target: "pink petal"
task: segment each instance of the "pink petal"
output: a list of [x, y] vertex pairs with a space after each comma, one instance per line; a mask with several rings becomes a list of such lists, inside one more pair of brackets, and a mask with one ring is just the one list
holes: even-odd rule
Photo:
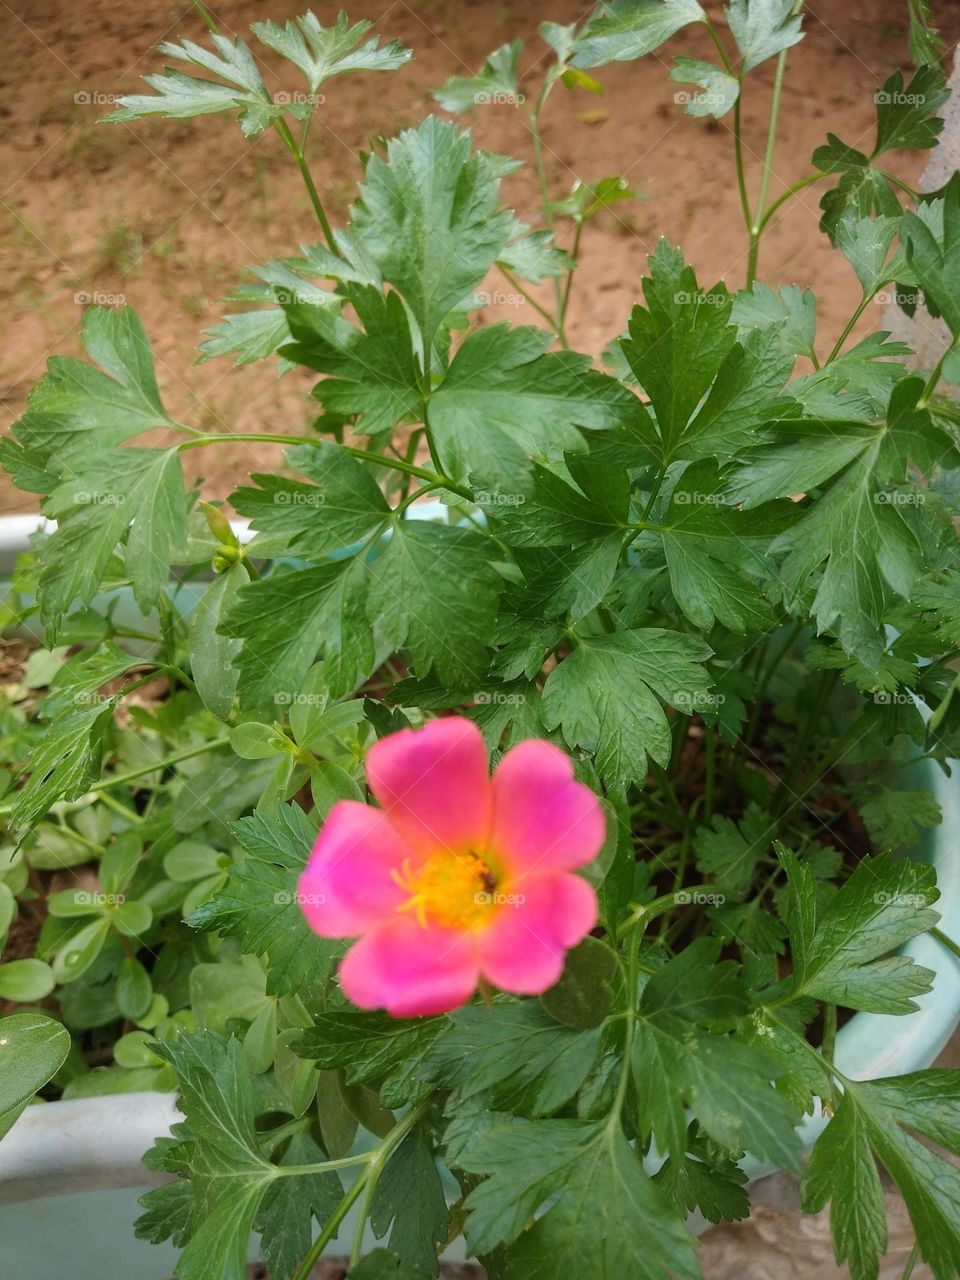
[[340, 965], [339, 976], [343, 992], [358, 1007], [366, 1009], [384, 1008], [394, 1017], [426, 1016], [449, 1011], [467, 1002], [475, 991], [479, 976], [475, 940], [470, 934], [434, 928], [423, 929], [412, 918], [396, 918], [364, 936], [350, 948]]
[[555, 869], [573, 870], [594, 859], [602, 846], [605, 835], [605, 821], [602, 807], [594, 792], [574, 779], [572, 761], [560, 748], [541, 740], [531, 739], [518, 744], [506, 753], [493, 778], [493, 831], [490, 850], [502, 857], [514, 874]]
[[431, 721], [422, 729], [401, 731], [385, 738], [372, 747], [366, 758], [367, 779], [372, 792], [398, 830], [418, 851], [430, 853], [441, 849], [464, 850], [484, 847], [489, 831], [491, 801], [486, 752], [480, 731], [473, 722], [455, 716]]
[[361, 934], [392, 915], [409, 894], [394, 881], [390, 872], [415, 856], [385, 816], [375, 808], [353, 801], [339, 801], [333, 807], [314, 845], [311, 856], [298, 884], [298, 901], [312, 929], [321, 937], [349, 937]]
[[566, 950], [581, 941], [596, 924], [598, 912], [595, 890], [581, 877], [565, 872], [552, 872], [510, 885], [509, 892], [517, 895], [518, 903], [501, 905], [493, 922], [480, 936], [480, 964], [483, 975], [492, 985], [515, 994], [539, 994], [555, 984], [562, 973]]

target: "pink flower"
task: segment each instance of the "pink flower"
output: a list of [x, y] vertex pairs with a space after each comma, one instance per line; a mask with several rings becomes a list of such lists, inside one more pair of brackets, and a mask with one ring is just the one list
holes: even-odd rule
[[480, 980], [514, 994], [540, 994], [560, 978], [567, 949], [578, 944], [597, 922], [597, 900], [592, 886], [573, 871], [595, 858], [604, 840], [604, 813], [594, 792], [574, 779], [571, 761], [562, 750], [541, 740], [526, 740], [507, 752], [491, 780], [482, 736], [474, 722], [452, 716], [388, 736], [373, 747], [367, 757], [367, 780], [380, 809], [349, 800], [334, 804], [299, 882], [300, 900], [311, 928], [322, 937], [359, 937], [341, 962], [339, 977], [346, 996], [361, 1009], [384, 1008], [397, 1018], [448, 1012], [471, 998]]

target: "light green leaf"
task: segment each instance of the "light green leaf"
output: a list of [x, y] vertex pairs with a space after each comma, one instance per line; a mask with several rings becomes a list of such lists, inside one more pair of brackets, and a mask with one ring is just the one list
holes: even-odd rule
[[795, 13], [796, 6], [793, 0], [730, 0], [726, 10], [726, 17], [742, 58], [741, 74], [747, 73], [767, 59], [798, 43], [803, 38], [801, 14]]
[[681, 83], [691, 83], [699, 87], [696, 93], [676, 93], [673, 100], [683, 105], [687, 113], [695, 117], [712, 116], [718, 119], [732, 109], [739, 95], [740, 87], [737, 78], [710, 62], [688, 57], [678, 57], [669, 74], [670, 80]]
[[341, 10], [334, 26], [324, 27], [311, 11], [281, 25], [271, 21], [251, 23], [251, 29], [261, 42], [295, 64], [304, 73], [312, 94], [325, 82], [334, 76], [362, 71], [386, 71], [399, 69], [414, 55], [394, 40], [380, 48], [378, 36], [359, 44], [373, 24], [364, 19], [351, 26], [347, 15]]
[[706, 15], [697, 0], [609, 0], [597, 6], [577, 38], [574, 65], [586, 68], [602, 66], [614, 61], [632, 61], [652, 52], [679, 30], [693, 22], [706, 22]]
[[481, 105], [504, 103], [519, 105], [523, 100], [518, 83], [518, 60], [524, 44], [520, 39], [501, 46], [489, 55], [480, 71], [474, 76], [454, 76], [440, 89], [431, 94], [444, 110], [457, 114]]

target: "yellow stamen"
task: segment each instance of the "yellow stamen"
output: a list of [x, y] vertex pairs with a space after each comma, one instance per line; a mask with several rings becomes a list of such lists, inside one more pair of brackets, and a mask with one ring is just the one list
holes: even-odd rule
[[432, 856], [414, 871], [408, 858], [399, 869], [391, 872], [393, 880], [411, 896], [396, 909], [401, 912], [414, 911], [419, 925], [424, 929], [432, 924], [447, 928], [470, 929], [482, 924], [494, 902], [495, 876], [483, 858], [474, 852], [459, 853], [443, 852]]

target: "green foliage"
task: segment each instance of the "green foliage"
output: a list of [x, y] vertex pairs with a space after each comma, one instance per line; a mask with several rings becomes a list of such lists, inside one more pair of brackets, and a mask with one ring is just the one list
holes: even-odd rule
[[[303, 421], [244, 436], [172, 420], [160, 399], [150, 346], [133, 309], [86, 309], [82, 358], [52, 356], [0, 458], [55, 522], [16, 566], [3, 620], [51, 647], [12, 650], [0, 701], [0, 999], [30, 1007], [0, 1022], [0, 1135], [32, 1099], [179, 1088], [184, 1119], [148, 1158], [169, 1179], [146, 1194], [139, 1234], [177, 1245], [181, 1280], [243, 1280], [251, 1234], [277, 1280], [304, 1280], [324, 1247], [350, 1253], [351, 1277], [424, 1280], [460, 1233], [497, 1280], [696, 1277], [687, 1213], [728, 1221], [750, 1212], [743, 1157], [797, 1169], [804, 1112], [826, 1121], [802, 1180], [807, 1209], [831, 1203], [835, 1249], [855, 1280], [873, 1280], [887, 1243], [879, 1165], [902, 1188], [923, 1256], [939, 1280], [960, 1267], [956, 1172], [921, 1139], [960, 1155], [956, 1072], [852, 1081], [832, 1051], [836, 1011], [909, 1018], [935, 981], [906, 945], [932, 930], [950, 948], [934, 866], [902, 855], [942, 818], [932, 772], [960, 753], [957, 413], [939, 385], [958, 381], [960, 180], [918, 197], [895, 171], [900, 150], [934, 145], [947, 92], [927, 4], [909, 3], [913, 76], [895, 72], [876, 94], [876, 142], [865, 152], [830, 133], [808, 172], [789, 176], [774, 155], [785, 71], [804, 24], [790, 0], [730, 0], [720, 22], [693, 0], [605, 0], [576, 22], [540, 24], [545, 56], [527, 60], [515, 39], [433, 94], [445, 111], [509, 103], [530, 129], [540, 208], [507, 209], [500, 187], [519, 162], [477, 149], [471, 133], [434, 115], [370, 146], [345, 227], [331, 227], [308, 153], [310, 118], [345, 73], [400, 69], [410, 52], [343, 16], [254, 22], [253, 39], [304, 91], [268, 90], [254, 45], [217, 33], [160, 47], [185, 68], [146, 77], [152, 94], [124, 95], [110, 120], [234, 113], [248, 136], [273, 128], [302, 180], [322, 238], [255, 266], [201, 346], [201, 358], [270, 359], [305, 381]], [[298, 886], [317, 834], [336, 803], [366, 801], [365, 757], [377, 741], [446, 712], [478, 723], [493, 764], [526, 737], [551, 740], [602, 802], [608, 838], [581, 876], [597, 892], [599, 926], [570, 950], [555, 986], [524, 998], [488, 990], [450, 1012], [406, 1020], [346, 1004], [335, 970], [352, 939], [319, 939], [308, 926]], [[671, 53], [669, 78], [689, 116], [735, 119], [733, 152], [745, 221], [743, 279], [704, 287], [680, 248], [660, 240], [604, 370], [569, 345], [582, 257], [604, 215], [636, 196], [617, 167], [563, 189], [541, 127], [555, 90], [602, 94], [591, 68], [636, 59], [701, 24], [714, 60]], [[824, 346], [810, 289], [758, 280], [761, 243], [781, 205], [827, 179], [822, 222], [859, 304], [831, 350]], [[883, 331], [849, 337], [888, 290], [944, 319], [954, 344], [931, 370]], [[200, 502], [201, 449], [287, 443], [285, 463]], [[545, 326], [475, 323], [499, 275]], [[739, 102], [756, 67], [775, 87], [769, 150]], [[404, 884], [419, 870], [414, 849], [392, 879]], [[743, 156], [766, 154], [756, 188]], [[387, 1246], [363, 1254], [365, 1227]]]

